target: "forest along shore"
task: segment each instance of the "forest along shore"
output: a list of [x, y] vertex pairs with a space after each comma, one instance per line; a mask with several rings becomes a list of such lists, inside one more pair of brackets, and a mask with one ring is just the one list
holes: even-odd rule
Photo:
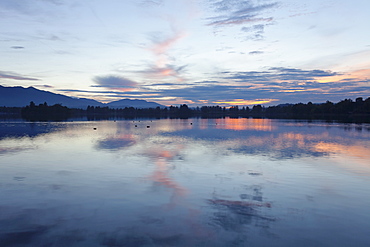
[[185, 104], [178, 106], [147, 108], [139, 108], [129, 107], [114, 109], [116, 108], [89, 106], [85, 109], [68, 108], [59, 104], [49, 106], [47, 102], [37, 105], [33, 102], [24, 107], [0, 107], [0, 118], [6, 119], [11, 118], [21, 118], [31, 121], [62, 121], [71, 118], [86, 118], [86, 120], [113, 119], [157, 118], [191, 118], [195, 117], [208, 118], [237, 117], [279, 118], [296, 119], [317, 119], [340, 120], [351, 122], [370, 122], [370, 97], [365, 100], [360, 97], [354, 101], [350, 99], [341, 100], [337, 103], [330, 102], [315, 104], [311, 102], [306, 103], [287, 104], [265, 107], [261, 105], [255, 105], [250, 108], [247, 106], [233, 106], [228, 108], [219, 106], [204, 106], [191, 108]]

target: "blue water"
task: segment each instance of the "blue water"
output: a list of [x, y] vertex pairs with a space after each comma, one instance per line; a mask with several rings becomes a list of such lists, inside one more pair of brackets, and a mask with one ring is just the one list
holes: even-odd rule
[[0, 122], [0, 246], [370, 246], [370, 125], [264, 119], [179, 119], [44, 123], [12, 122]]

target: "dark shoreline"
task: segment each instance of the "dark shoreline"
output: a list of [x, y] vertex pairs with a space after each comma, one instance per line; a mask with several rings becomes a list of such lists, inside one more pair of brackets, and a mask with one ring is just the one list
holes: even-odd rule
[[64, 121], [73, 118], [78, 118], [88, 120], [106, 120], [129, 119], [149, 119], [180, 118], [184, 119], [191, 118], [223, 118], [227, 117], [234, 118], [257, 118], [280, 119], [317, 120], [346, 122], [351, 123], [370, 123], [370, 97], [365, 100], [361, 97], [353, 101], [349, 98], [336, 103], [329, 102], [318, 104], [309, 103], [287, 104], [266, 107], [259, 105], [254, 105], [253, 108], [233, 106], [229, 108], [217, 106], [206, 106], [191, 108], [185, 104], [178, 106], [147, 108], [140, 108], [128, 107], [116, 109], [114, 108], [89, 106], [85, 109], [70, 108], [57, 104], [50, 106], [47, 103], [36, 105], [32, 102], [28, 106], [22, 107], [0, 107], [0, 119], [8, 119], [21, 118], [28, 121]]

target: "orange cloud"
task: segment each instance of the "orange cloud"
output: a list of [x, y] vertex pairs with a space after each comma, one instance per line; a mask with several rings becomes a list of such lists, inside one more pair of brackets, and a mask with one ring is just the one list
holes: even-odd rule
[[251, 100], [235, 99], [237, 100], [229, 101], [220, 101], [212, 102], [216, 104], [221, 104], [236, 105], [238, 106], [243, 105], [250, 105], [263, 104], [270, 103], [278, 100], [274, 99], [261, 99]]
[[188, 35], [184, 32], [175, 32], [173, 36], [158, 42], [155, 42], [153, 46], [149, 50], [154, 54], [156, 59], [154, 64], [149, 71], [145, 71], [147, 72], [151, 78], [154, 77], [164, 78], [171, 77], [175, 77], [180, 81], [184, 80], [183, 79], [178, 72], [182, 69], [182, 67], [178, 67], [171, 65], [168, 56], [167, 52], [180, 40]]
[[169, 38], [155, 44], [154, 45], [150, 50], [155, 54], [158, 55], [162, 55], [166, 53], [171, 47], [181, 39], [185, 37], [186, 35], [187, 34], [181, 32], [179, 33], [175, 33], [175, 35]]
[[325, 83], [339, 81], [347, 79], [366, 80], [369, 78], [370, 78], [370, 69], [358, 69], [360, 70], [355, 70], [349, 73], [336, 75], [326, 78], [317, 78], [316, 81], [321, 83]]
[[370, 78], [370, 69], [360, 69], [362, 70], [357, 70], [351, 73], [357, 77], [362, 78]]

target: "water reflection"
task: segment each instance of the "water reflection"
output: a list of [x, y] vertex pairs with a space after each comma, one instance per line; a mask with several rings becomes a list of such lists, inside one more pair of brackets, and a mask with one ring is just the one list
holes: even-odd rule
[[134, 135], [120, 135], [116, 136], [111, 136], [98, 141], [96, 148], [99, 150], [106, 150], [117, 151], [126, 147], [128, 147], [133, 145], [136, 143]]
[[175, 207], [181, 205], [184, 197], [188, 194], [188, 190], [182, 186], [170, 177], [170, 172], [177, 168], [171, 165], [170, 160], [174, 158], [178, 153], [179, 150], [173, 151], [175, 150], [168, 150], [162, 149], [157, 147], [157, 148], [148, 150], [148, 155], [154, 158], [151, 160], [154, 164], [154, 172], [146, 178], [153, 183], [154, 191], [159, 191], [162, 187], [171, 190], [170, 201], [165, 205], [166, 209], [170, 209]]
[[58, 123], [41, 123], [21, 122], [0, 122], [0, 140], [1, 140], [5, 138], [12, 138], [31, 137], [35, 137], [42, 134], [45, 134], [63, 129], [65, 128], [64, 124]]
[[272, 131], [275, 127], [272, 123], [272, 119], [256, 119], [236, 118], [226, 118], [222, 119], [216, 119], [217, 129], [227, 129], [240, 131], [241, 130], [247, 130], [266, 131]]
[[333, 246], [340, 244], [347, 246], [365, 246], [370, 240], [366, 230], [370, 218], [367, 208], [370, 202], [369, 194], [370, 182], [370, 133], [367, 125], [357, 126], [334, 123], [257, 119], [164, 119], [152, 120], [51, 123], [1, 123], [0, 154], [0, 246], [296, 246]]

